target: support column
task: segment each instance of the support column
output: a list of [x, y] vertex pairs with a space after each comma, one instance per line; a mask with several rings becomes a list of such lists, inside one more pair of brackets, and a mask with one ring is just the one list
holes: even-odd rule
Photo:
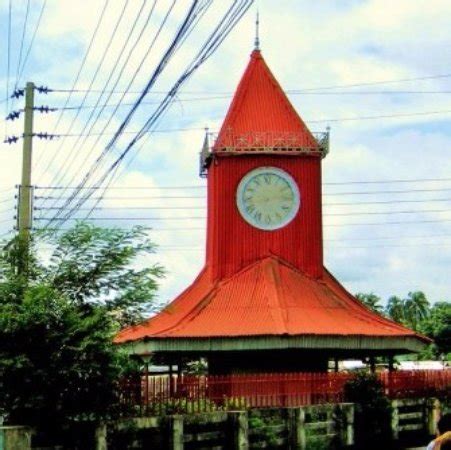
[[388, 369], [390, 373], [394, 371], [394, 357], [393, 355], [389, 355], [388, 358]]
[[374, 356], [370, 356], [369, 358], [370, 362], [370, 369], [372, 374], [374, 374], [376, 371], [375, 358]]

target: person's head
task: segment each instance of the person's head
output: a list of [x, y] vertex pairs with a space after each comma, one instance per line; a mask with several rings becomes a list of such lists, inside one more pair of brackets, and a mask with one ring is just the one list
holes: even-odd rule
[[449, 431], [451, 431], [451, 415], [449, 412], [448, 414], [444, 414], [439, 420], [437, 423], [437, 430], [439, 435], [443, 434]]

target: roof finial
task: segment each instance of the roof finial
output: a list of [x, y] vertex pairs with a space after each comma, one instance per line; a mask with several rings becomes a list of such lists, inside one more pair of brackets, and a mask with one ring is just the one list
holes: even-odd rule
[[259, 12], [257, 9], [256, 18], [256, 23], [255, 21], [256, 29], [255, 44], [255, 50], [260, 50], [260, 46], [259, 31]]

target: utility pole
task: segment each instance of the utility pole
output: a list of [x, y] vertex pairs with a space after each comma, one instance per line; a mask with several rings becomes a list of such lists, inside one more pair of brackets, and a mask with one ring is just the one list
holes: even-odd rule
[[19, 188], [18, 217], [19, 247], [19, 263], [18, 267], [19, 273], [27, 273], [28, 267], [30, 231], [32, 226], [32, 197], [33, 195], [31, 183], [32, 152], [33, 132], [34, 96], [34, 91], [35, 85], [31, 82], [27, 82], [25, 90], [24, 125], [23, 146], [22, 173], [21, 184]]

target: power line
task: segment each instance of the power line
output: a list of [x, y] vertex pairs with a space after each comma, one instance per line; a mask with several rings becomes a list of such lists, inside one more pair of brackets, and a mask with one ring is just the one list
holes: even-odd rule
[[[432, 188], [428, 189], [420, 189], [398, 190], [353, 191], [329, 193], [323, 193], [324, 197], [332, 196], [355, 195], [365, 195], [388, 194], [405, 194], [423, 192], [447, 192], [451, 191], [451, 188]], [[172, 190], [195, 189], [206, 189], [206, 186], [188, 186], [172, 187], [168, 186], [164, 187], [148, 187], [144, 186], [140, 187], [135, 186], [133, 187], [111, 187], [110, 190]], [[34, 189], [60, 190], [66, 188], [60, 187], [37, 187]], [[81, 189], [99, 190], [103, 188], [96, 186], [94, 187], [86, 187]], [[74, 187], [69, 187], [66, 189], [77, 189]], [[96, 200], [102, 199], [103, 197], [97, 197]], [[62, 197], [58, 197], [59, 200]]]
[[[329, 123], [336, 122], [359, 121], [382, 119], [387, 119], [409, 117], [425, 116], [443, 114], [450, 114], [451, 110], [436, 110], [434, 111], [430, 111], [407, 113], [389, 114], [365, 116], [344, 117], [321, 119], [305, 119], [305, 122], [313, 124], [314, 123]], [[168, 133], [196, 131], [201, 131], [206, 129], [203, 127], [181, 127], [183, 128], [161, 129], [149, 130], [148, 133]], [[56, 134], [55, 137], [72, 138], [76, 137], [78, 138], [84, 136], [84, 134], [78, 133], [66, 133], [64, 134]], [[107, 136], [115, 133], [103, 131], [96, 133], [90, 133], [86, 137]], [[138, 130], [123, 131], [123, 135], [138, 133]], [[123, 104], [119, 106], [126, 106]], [[148, 102], [143, 104], [149, 104]]]
[[[374, 180], [357, 180], [334, 182], [324, 182], [323, 185], [338, 185], [361, 184], [380, 184], [403, 183], [447, 182], [451, 181], [451, 178], [411, 178], [407, 179], [396, 179]], [[114, 186], [109, 188], [114, 190], [123, 189], [179, 189], [202, 188], [206, 188], [206, 184], [201, 185], [191, 185], [169, 186]], [[35, 186], [35, 189], [44, 189], [48, 190], [53, 189], [77, 189], [78, 186], [51, 186]], [[101, 187], [93, 186], [88, 189], [101, 189]], [[10, 190], [14, 188], [9, 188]]]
[[[114, 38], [119, 35], [117, 33], [118, 28], [124, 17], [125, 12], [130, 0], [125, 0], [119, 15], [109, 37], [109, 39], [104, 48], [101, 58], [91, 79], [87, 90], [82, 100], [82, 106], [85, 103], [104, 63], [107, 55], [112, 45]], [[81, 110], [78, 110], [72, 120], [67, 130], [66, 134], [70, 134], [76, 122]], [[63, 147], [64, 149], [65, 135], [58, 149], [53, 153], [56, 157], [60, 154]], [[60, 171], [61, 173], [65, 172], [67, 161], [70, 159], [66, 156], [64, 159], [63, 166]], [[81, 136], [82, 136], [91, 118], [91, 115], [83, 128]], [[47, 172], [53, 159], [52, 157], [43, 172]], [[69, 153], [73, 152], [74, 149], [79, 141], [79, 139], [77, 139]], [[114, 66], [115, 68], [118, 61], [117, 58]], [[99, 95], [99, 101], [100, 99], [103, 94]], [[130, 38], [130, 33], [127, 40]]]
[[24, 60], [19, 72], [18, 79], [19, 83], [21, 78], [27, 62], [33, 45], [39, 28], [44, 11], [46, 6], [47, 0], [43, 0], [41, 8], [31, 40], [24, 58]]
[[[146, 52], [140, 63], [134, 72], [132, 77], [127, 84], [127, 91], [130, 89], [141, 70], [145, 62], [151, 53], [157, 40], [159, 37], [175, 5], [175, 1], [172, 2], [155, 33], [153, 38], [150, 44], [147, 48]], [[145, 22], [129, 51], [115, 80], [113, 88], [117, 86], [120, 81], [129, 61], [140, 41], [144, 32], [148, 26], [152, 17], [156, 3], [155, 0], [148, 14]], [[80, 167], [85, 165], [90, 154], [98, 143], [100, 139], [96, 139], [90, 149], [85, 156]], [[118, 107], [117, 106], [103, 127], [100, 137], [104, 133], [117, 111]], [[96, 160], [95, 164], [101, 162], [105, 149]], [[94, 121], [94, 126], [103, 110], [103, 107], [98, 113]], [[117, 138], [116, 133], [109, 145], [112, 146], [114, 142]], [[107, 87], [111, 79], [111, 73], [104, 88]], [[92, 131], [93, 127], [92, 125], [87, 135], [93, 135]], [[73, 183], [75, 179], [75, 174], [69, 182], [69, 184]], [[124, 98], [125, 94], [123, 94], [120, 100], [119, 105]], [[120, 127], [123, 128], [127, 122], [124, 121]], [[108, 102], [110, 95], [106, 99], [104, 105]], [[82, 145], [85, 145], [87, 137], [83, 141]], [[128, 118], [133, 111], [133, 108], [132, 111], [128, 113]], [[132, 107], [136, 108], [135, 102]], [[124, 51], [125, 47], [123, 47], [121, 53]], [[73, 157], [70, 166], [74, 161]], [[133, 27], [136, 25], [136, 20]], [[121, 133], [124, 131], [122, 128]]]
[[[358, 121], [398, 118], [434, 115], [451, 113], [451, 110], [436, 110], [434, 111], [430, 111], [407, 113], [389, 114], [366, 116], [344, 117], [321, 119], [305, 119], [305, 122], [310, 123], [328, 123], [335, 122]], [[161, 129], [150, 130], [151, 133], [171, 133], [177, 132], [200, 131], [206, 129], [203, 127], [181, 127], [183, 128]], [[81, 133], [74, 133], [56, 134], [55, 137], [72, 138], [85, 136], [89, 137], [102, 136], [106, 136], [114, 134], [113, 132], [107, 132], [104, 131], [96, 133], [89, 133], [89, 135], [85, 135]], [[136, 134], [139, 130], [132, 130], [130, 131], [126, 131], [122, 134]], [[119, 106], [131, 105], [129, 104], [120, 104]], [[146, 105], [150, 103], [142, 103]]]
[[[393, 200], [385, 201], [363, 202], [347, 202], [323, 203], [323, 206], [353, 206], [389, 204], [408, 203], [420, 203], [443, 202], [451, 202], [451, 198], [441, 198], [439, 199], [411, 200]], [[203, 209], [207, 207], [197, 205], [185, 206], [124, 206], [119, 205], [115, 206], [95, 206], [95, 210], [139, 209], [150, 209], [148, 210], [157, 209]], [[144, 200], [165, 199], [163, 200], [172, 199], [198, 199], [205, 200], [207, 196], [197, 197], [168, 197], [158, 196], [156, 197], [146, 197], [142, 198], [128, 197], [115, 197], [116, 200]], [[37, 207], [34, 209], [43, 211], [46, 210], [55, 210], [59, 209], [59, 206], [48, 207], [47, 205], [42, 207]], [[35, 200], [48, 199], [50, 197], [35, 197]], [[80, 208], [79, 211], [85, 211], [90, 210], [93, 208]], [[112, 197], [103, 197], [103, 200], [112, 200]], [[91, 197], [91, 200], [95, 200], [96, 198]]]
[[[322, 215], [325, 217], [365, 216], [368, 215], [383, 215], [406, 214], [442, 213], [447, 213], [451, 212], [451, 209], [439, 209], [437, 210], [413, 210], [391, 211], [376, 211], [356, 212], [334, 213], [326, 213]], [[106, 208], [99, 207], [85, 208], [78, 208], [77, 211], [87, 211], [85, 210], [93, 211], [97, 210], [120, 209], [145, 210], [184, 210], [189, 211], [193, 209], [204, 210], [204, 207], [194, 206], [196, 207], [128, 207]], [[164, 220], [179, 219], [175, 216], [173, 217], [158, 218], [156, 217], [143, 218], [143, 220]], [[56, 207], [36, 207], [35, 210], [49, 210], [60, 209]], [[117, 220], [138, 220], [141, 218], [136, 218], [118, 217]], [[202, 219], [206, 219], [206, 217], [190, 217], [188, 218]], [[105, 218], [105, 220], [113, 220], [116, 218]], [[96, 220], [103, 220], [99, 216]]]
[[399, 190], [373, 191], [352, 191], [348, 192], [330, 193], [324, 193], [323, 196], [330, 196], [353, 195], [363, 195], [386, 194], [403, 194], [423, 192], [445, 192], [451, 191], [451, 188], [441, 188], [437, 189], [421, 189]]
[[[7, 67], [5, 83], [6, 83], [6, 97], [5, 114], [5, 118], [8, 114], [9, 110], [9, 91], [10, 73], [11, 51], [11, 33], [12, 11], [12, 0], [9, 0], [8, 15], [7, 38]], [[7, 123], [5, 120], [5, 136], [8, 134], [7, 129]]]
[[440, 209], [436, 210], [413, 210], [391, 211], [377, 211], [357, 212], [335, 213], [326, 213], [322, 216], [349, 216], [372, 215], [381, 215], [404, 214], [412, 214], [435, 213], [446, 213], [451, 212], [451, 209]]
[[[108, 5], [108, 0], [105, 0], [99, 16], [98, 16], [96, 25], [95, 27], [86, 51], [84, 55], [81, 63], [72, 85], [72, 89], [74, 89], [78, 82], [87, 60], [89, 54], [91, 50], [101, 24], [104, 18], [106, 9]], [[64, 115], [64, 110], [61, 110], [61, 112], [58, 116], [56, 123], [51, 134], [54, 134], [58, 127]], [[64, 107], [68, 105], [72, 95], [72, 92], [69, 92], [69, 94], [66, 98], [64, 105]], [[42, 159], [40, 157], [36, 163], [36, 168], [38, 167]], [[50, 158], [53, 159], [54, 155]], [[44, 155], [44, 153], [41, 154]]]
[[[101, 221], [139, 221], [143, 222], [148, 221], [170, 221], [199, 220], [206, 220], [206, 216], [173, 216], [171, 217], [88, 217], [90, 218], [82, 217], [72, 217], [66, 220], [78, 220]], [[395, 225], [425, 223], [435, 223], [450, 222], [451, 219], [443, 219], [439, 220], [426, 220], [404, 221], [392, 221], [363, 223], [357, 222], [351, 223], [329, 224], [324, 224], [324, 227], [360, 226], [370, 226], [391, 225]], [[37, 221], [41, 221], [48, 220], [48, 218], [42, 217], [33, 219]]]
[[[137, 141], [141, 139], [144, 131], [152, 128], [171, 103], [183, 83], [194, 73], [197, 68], [211, 56], [250, 6], [251, 2], [247, 1], [232, 4], [225, 15], [199, 51], [196, 56], [170, 90], [161, 104], [151, 116], [141, 130], [129, 144], [113, 164], [109, 167], [95, 184], [102, 184], [109, 180], [104, 188], [102, 196], [111, 183], [119, 165]], [[195, 4], [193, 4], [177, 34], [174, 40], [166, 51], [164, 56], [140, 97], [112, 140], [107, 146], [101, 157], [105, 155], [111, 148], [111, 144], [115, 142], [122, 132], [136, 109], [159, 75], [166, 66], [169, 59], [182, 43], [186, 34], [192, 31], [191, 25], [196, 22], [196, 16], [205, 12], [195, 8]], [[51, 219], [50, 223], [54, 220], [58, 220], [62, 223], [73, 214], [87, 201], [94, 191], [91, 190], [72, 207], [63, 217], [58, 219], [58, 213]], [[99, 158], [92, 169], [86, 175], [79, 186], [84, 187], [99, 165]]]
[[28, 19], [30, 6], [30, 0], [27, 0], [26, 10], [22, 32], [22, 36], [21, 41], [19, 55], [16, 71], [16, 77], [15, 88], [16, 90], [19, 82], [19, 72], [21, 65], [23, 48], [27, 26]]
[[[287, 93], [306, 92], [310, 91], [325, 90], [333, 89], [350, 88], [366, 86], [396, 83], [427, 80], [434, 79], [447, 78], [451, 77], [451, 74], [439, 74], [437, 75], [433, 75], [420, 77], [406, 78], [387, 80], [367, 82], [348, 84], [337, 85], [329, 86], [324, 86], [305, 88], [300, 89], [296, 90], [287, 90]], [[66, 89], [52, 89], [52, 91], [57, 92], [70, 92]], [[207, 93], [204, 91], [189, 91], [190, 93], [194, 94], [198, 94]], [[83, 90], [71, 90], [74, 92], [83, 92]], [[221, 94], [233, 94], [230, 92], [224, 92]], [[155, 92], [160, 94], [165, 92]], [[123, 93], [119, 91], [114, 93]]]

